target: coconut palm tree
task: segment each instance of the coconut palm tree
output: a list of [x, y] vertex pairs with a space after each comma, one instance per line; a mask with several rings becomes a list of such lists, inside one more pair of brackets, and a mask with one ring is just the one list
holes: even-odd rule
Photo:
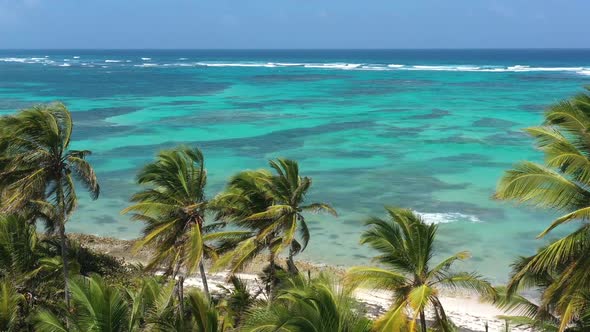
[[297, 270], [293, 260], [295, 255], [305, 250], [310, 238], [309, 230], [303, 212], [327, 212], [333, 215], [337, 215], [336, 211], [329, 205], [325, 203], [305, 203], [305, 197], [311, 187], [312, 181], [310, 177], [302, 177], [299, 173], [298, 162], [280, 158], [269, 162], [271, 168], [275, 171], [276, 175], [264, 170], [242, 172], [231, 179], [225, 192], [216, 198], [216, 205], [221, 218], [227, 218], [242, 227], [252, 230], [256, 234], [249, 240], [244, 242], [236, 249], [232, 255], [220, 260], [219, 265], [230, 264], [232, 273], [236, 271], [265, 249], [269, 250], [270, 277], [271, 281], [275, 273], [276, 257], [284, 248], [289, 248], [288, 265], [291, 272], [296, 275]]
[[247, 317], [245, 325], [240, 331], [275, 331], [304, 332], [308, 331], [327, 332], [366, 332], [371, 331], [371, 321], [365, 317], [361, 306], [352, 295], [352, 289], [339, 284], [325, 274], [317, 278], [308, 281], [303, 276], [295, 276], [289, 279], [288, 284], [285, 288], [280, 290], [270, 306], [261, 306], [250, 311]]
[[[538, 237], [543, 237], [560, 225], [576, 220], [587, 221], [590, 217], [590, 133], [588, 129], [590, 125], [590, 94], [586, 92], [578, 95], [549, 107], [545, 114], [544, 125], [525, 129], [536, 141], [538, 149], [544, 153], [545, 159], [543, 164], [526, 161], [521, 161], [505, 173], [498, 185], [495, 197], [502, 200], [508, 200], [541, 208], [553, 209], [565, 213], [550, 224]], [[553, 285], [546, 290], [551, 292], [543, 296], [549, 299], [561, 294], [555, 312], [560, 315], [561, 323], [560, 330], [563, 331], [588, 304], [581, 301], [578, 295], [581, 290], [590, 290], [590, 279], [587, 275], [590, 265], [590, 224], [584, 222], [578, 229], [547, 246], [534, 255], [515, 277], [528, 273], [534, 274], [548, 272], [557, 277]]]
[[0, 155], [2, 159], [0, 171], [0, 199], [2, 212], [20, 212], [27, 207], [43, 213], [49, 231], [57, 230], [61, 243], [66, 304], [69, 304], [68, 279], [68, 263], [66, 257], [67, 248], [65, 224], [77, 206], [78, 199], [75, 188], [75, 181], [83, 185], [94, 200], [99, 196], [99, 185], [94, 170], [86, 158], [91, 152], [87, 150], [69, 150], [73, 126], [71, 114], [62, 103], [47, 104], [20, 111], [15, 115], [0, 117], [0, 127], [4, 129], [0, 141]]
[[361, 243], [366, 244], [379, 253], [374, 259], [383, 267], [353, 267], [347, 272], [346, 281], [352, 284], [390, 291], [393, 293], [393, 303], [389, 311], [375, 322], [375, 328], [380, 331], [403, 331], [407, 329], [414, 332], [419, 317], [421, 331], [427, 331], [425, 311], [429, 307], [434, 313], [435, 325], [444, 331], [448, 331], [452, 325], [446, 314], [438, 296], [441, 289], [448, 288], [454, 289], [459, 287], [472, 290], [478, 293], [493, 296], [494, 290], [489, 283], [473, 273], [450, 271], [453, 264], [469, 257], [468, 252], [459, 252], [433, 265], [432, 258], [435, 254], [436, 225], [425, 223], [420, 216], [407, 209], [387, 207], [389, 219], [371, 218], [365, 224], [370, 228], [361, 235]]
[[155, 255], [147, 266], [148, 270], [164, 266], [167, 274], [175, 278], [179, 275], [179, 287], [182, 292], [184, 274], [180, 271], [183, 267], [189, 275], [199, 267], [205, 293], [209, 297], [207, 280], [203, 263], [203, 256], [215, 257], [216, 253], [215, 245], [225, 241], [239, 240], [250, 232], [240, 231], [214, 232], [225, 224], [220, 223], [205, 224], [205, 216], [209, 204], [205, 195], [207, 176], [202, 152], [198, 149], [193, 149], [186, 147], [179, 147], [174, 149], [161, 151], [154, 162], [148, 164], [138, 173], [137, 182], [147, 188], [131, 196], [131, 200], [134, 204], [122, 211], [122, 213], [133, 213], [132, 219], [145, 222], [144, 237], [137, 243], [136, 247], [153, 246], [155, 250]]

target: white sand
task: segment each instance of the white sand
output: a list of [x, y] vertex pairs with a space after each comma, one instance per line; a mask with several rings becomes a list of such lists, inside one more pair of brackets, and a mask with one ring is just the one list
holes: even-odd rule
[[[496, 316], [509, 314], [488, 303], [481, 302], [477, 297], [463, 296], [441, 296], [440, 299], [445, 309], [446, 314], [458, 327], [472, 331], [485, 331], [485, 323], [488, 322], [488, 331], [493, 332], [505, 332], [505, 322]], [[375, 316], [386, 311], [392, 302], [390, 300], [391, 296], [387, 292], [373, 291], [358, 289], [355, 294], [358, 300], [364, 303], [369, 307], [367, 311]], [[213, 293], [223, 291], [221, 286], [231, 288], [226, 281], [227, 277], [227, 273], [217, 273], [208, 275], [209, 291]], [[259, 287], [257, 276], [253, 274], [237, 274], [238, 277], [249, 282], [249, 287], [254, 288]], [[195, 287], [202, 288], [201, 278], [197, 275], [192, 277], [186, 278], [185, 283], [186, 287]], [[529, 332], [533, 330], [527, 328], [510, 326], [510, 332]]]

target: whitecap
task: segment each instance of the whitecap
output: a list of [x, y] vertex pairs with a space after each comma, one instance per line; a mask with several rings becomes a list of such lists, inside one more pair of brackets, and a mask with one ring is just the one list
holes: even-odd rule
[[309, 68], [331, 69], [342, 69], [347, 70], [359, 68], [362, 64], [341, 63], [317, 63], [313, 64], [305, 64], [304, 67]]
[[477, 223], [478, 222], [482, 222], [477, 216], [460, 213], [456, 212], [444, 213], [429, 213], [417, 212], [427, 224], [434, 224], [449, 223], [459, 221], [465, 221]]
[[122, 61], [120, 60], [112, 60], [108, 59], [103, 62], [108, 63], [118, 63]]
[[392, 68], [401, 68], [406, 67], [402, 64], [388, 64], [387, 67]]
[[152, 59], [148, 57], [142, 57], [141, 59], [144, 61], [149, 61]]
[[59, 65], [61, 67], [70, 67], [71, 65], [72, 64], [64, 63]]
[[271, 63], [250, 63], [246, 62], [234, 63], [227, 63], [205, 62], [199, 62], [195, 64], [200, 66], [215, 67], [275, 67], [275, 65]]
[[577, 72], [578, 74], [590, 76], [590, 69], [588, 68], [584, 68], [584, 69]]
[[12, 57], [9, 57], [5, 58], [0, 58], [0, 61], [5, 62], [12, 62], [25, 63], [27, 62], [27, 58], [20, 58]]
[[77, 59], [81, 58], [79, 57], [81, 56], [75, 56], [72, 58]]

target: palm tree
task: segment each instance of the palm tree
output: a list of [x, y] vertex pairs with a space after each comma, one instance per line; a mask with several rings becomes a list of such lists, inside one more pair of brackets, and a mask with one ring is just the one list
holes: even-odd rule
[[19, 319], [19, 312], [20, 306], [24, 301], [24, 296], [18, 293], [12, 281], [8, 280], [0, 280], [0, 331], [5, 331], [9, 332], [14, 331], [18, 331], [19, 329], [17, 322]]
[[[512, 265], [513, 269], [509, 282], [507, 286], [498, 288], [498, 296], [492, 303], [511, 314], [501, 318], [517, 325], [524, 325], [545, 331], [585, 331], [590, 329], [590, 290], [582, 288], [577, 290], [574, 294], [568, 294], [570, 287], [564, 287], [562, 274], [567, 272], [570, 264], [564, 264], [559, 269], [537, 270], [531, 267], [531, 262], [537, 259], [538, 255], [543, 256], [548, 248], [547, 246], [540, 249], [536, 255], [518, 258], [516, 262]], [[540, 301], [533, 302], [519, 293], [529, 290], [541, 293]], [[565, 302], [569, 305], [569, 311], [563, 311], [562, 307]], [[562, 311], [565, 315], [560, 315]]]
[[[176, 305], [176, 301], [174, 296], [169, 297], [169, 301], [166, 306], [156, 307], [157, 311], [153, 312], [147, 317], [147, 324], [150, 331], [165, 332], [182, 332], [186, 331], [205, 332], [221, 332], [226, 331], [228, 327], [225, 323], [225, 318], [221, 315], [217, 309], [207, 296], [203, 296], [197, 289], [192, 289], [183, 300], [186, 304], [182, 306]], [[178, 309], [183, 306], [184, 309]]]
[[[276, 256], [285, 248], [289, 247], [288, 265], [291, 272], [296, 275], [297, 270], [293, 260], [295, 255], [305, 250], [310, 238], [310, 233], [303, 212], [327, 212], [333, 215], [337, 215], [336, 211], [329, 205], [325, 203], [317, 203], [305, 204], [305, 198], [312, 184], [311, 178], [300, 176], [297, 161], [280, 158], [269, 162], [271, 168], [275, 171], [276, 176], [264, 170], [242, 172], [232, 178], [229, 183], [225, 193], [216, 198], [216, 205], [221, 218], [227, 218], [240, 226], [252, 230], [255, 235], [249, 240], [244, 242], [234, 251], [233, 255], [227, 256], [220, 260], [218, 265], [228, 264], [232, 266], [231, 273], [235, 272], [266, 248], [269, 250], [270, 280], [274, 278], [276, 262]], [[299, 239], [295, 238], [299, 231]]]
[[[554, 221], [538, 237], [543, 237], [560, 225], [576, 220], [587, 221], [590, 217], [590, 133], [588, 129], [590, 125], [590, 94], [586, 92], [552, 106], [545, 113], [544, 125], [525, 129], [536, 141], [538, 147], [545, 155], [545, 164], [523, 161], [518, 163], [504, 174], [498, 185], [495, 197], [502, 200], [508, 200], [541, 208], [553, 209], [566, 213]], [[590, 278], [586, 277], [590, 266], [590, 224], [584, 223], [575, 231], [554, 242], [541, 250], [524, 265], [515, 277], [528, 273], [534, 274], [547, 272], [557, 277], [554, 283], [543, 297], [548, 300], [560, 294], [560, 299], [556, 303], [556, 313], [560, 315], [561, 322], [560, 331], [564, 331], [589, 303], [581, 301], [578, 295], [581, 290], [590, 290]]]
[[71, 114], [62, 103], [53, 104], [36, 106], [32, 108], [23, 110], [15, 115], [0, 118], [0, 128], [4, 129], [1, 133], [0, 155], [3, 160], [0, 164], [0, 197], [3, 203], [0, 208], [4, 212], [21, 212], [24, 208], [33, 206], [34, 211], [43, 212], [49, 230], [53, 231], [56, 227], [60, 238], [63, 263], [63, 273], [65, 289], [65, 302], [69, 305], [68, 278], [68, 263], [66, 257], [67, 247], [65, 225], [77, 205], [77, 197], [74, 184], [75, 180], [84, 186], [94, 200], [99, 196], [99, 185], [94, 170], [85, 158], [91, 153], [87, 150], [69, 150], [73, 126]]
[[[346, 280], [352, 284], [391, 291], [394, 295], [392, 308], [375, 322], [375, 328], [380, 331], [401, 331], [408, 327], [411, 332], [415, 330], [416, 321], [419, 317], [422, 332], [427, 331], [425, 311], [428, 307], [434, 311], [436, 325], [446, 332], [452, 326], [438, 297], [441, 288], [465, 288], [490, 296], [494, 294], [493, 287], [474, 273], [450, 271], [452, 264], [470, 257], [468, 252], [460, 252], [449, 257], [432, 266], [431, 260], [435, 253], [434, 243], [438, 226], [426, 224], [419, 216], [408, 209], [386, 208], [390, 220], [372, 218], [365, 224], [370, 228], [361, 235], [361, 244], [367, 244], [379, 253], [374, 260], [384, 267], [353, 267], [347, 273]], [[412, 313], [410, 317], [406, 317], [406, 312]]]
[[[213, 223], [205, 226], [205, 214], [208, 208], [208, 202], [205, 195], [207, 176], [202, 152], [198, 149], [191, 149], [187, 147], [179, 147], [174, 149], [161, 151], [154, 162], [148, 164], [138, 173], [137, 182], [147, 188], [133, 195], [131, 199], [134, 204], [121, 212], [124, 213], [133, 212], [133, 219], [146, 223], [143, 238], [137, 242], [136, 248], [150, 245], [154, 246], [156, 253], [148, 265], [149, 270], [165, 265], [166, 274], [176, 278], [184, 267], [188, 275], [199, 267], [205, 293], [209, 297], [209, 291], [202, 256], [216, 257], [216, 249], [214, 245], [226, 240], [230, 241], [239, 239], [249, 232], [241, 231], [214, 232], [225, 224]], [[181, 274], [179, 280], [180, 291], [182, 291], [184, 275]]]
[[35, 227], [19, 217], [14, 215], [8, 216], [0, 216], [0, 277], [11, 280], [17, 284], [27, 281], [38, 273], [40, 269], [40, 261], [42, 258], [39, 242]]
[[73, 279], [71, 283], [71, 288], [73, 303], [73, 310], [67, 312], [66, 314], [68, 325], [64, 324], [58, 316], [47, 310], [40, 310], [34, 318], [35, 330], [41, 332], [87, 332], [112, 332], [135, 331], [134, 327], [129, 327], [130, 307], [125, 294], [117, 288], [106, 284], [104, 280], [96, 275], [91, 277], [78, 277]]
[[371, 331], [371, 321], [365, 317], [362, 308], [352, 295], [352, 289], [340, 285], [331, 278], [325, 275], [309, 281], [299, 275], [289, 279], [288, 286], [280, 290], [270, 306], [261, 306], [250, 311], [247, 317], [245, 325], [240, 331], [277, 331], [304, 332], [308, 331], [325, 332], [366, 332]]

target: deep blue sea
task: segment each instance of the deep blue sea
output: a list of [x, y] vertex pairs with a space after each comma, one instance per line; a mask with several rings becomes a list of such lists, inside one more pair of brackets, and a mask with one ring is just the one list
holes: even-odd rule
[[203, 149], [209, 174], [208, 193], [211, 198], [221, 190], [229, 176], [240, 170], [266, 167], [268, 159], [282, 156], [299, 160], [302, 174], [314, 178], [310, 199], [332, 203], [341, 216], [310, 216], [312, 240], [303, 257], [314, 262], [347, 265], [367, 263], [372, 253], [358, 244], [363, 222], [370, 215], [383, 216], [383, 205], [410, 207], [421, 213], [427, 221], [440, 224], [438, 248], [441, 255], [469, 249], [474, 257], [461, 268], [475, 269], [496, 283], [505, 280], [511, 260], [517, 255], [528, 255], [545, 242], [534, 238], [552, 220], [552, 212], [527, 209], [491, 199], [496, 184], [503, 171], [520, 159], [542, 160], [521, 128], [540, 124], [545, 106], [580, 92], [590, 81], [590, 50], [282, 50], [278, 51], [114, 50], [4, 50], [0, 52], [0, 114], [7, 114], [36, 103], [63, 101], [73, 112], [75, 121], [74, 148], [93, 150], [91, 162], [95, 165], [103, 191], [99, 200], [92, 203], [80, 189], [81, 207], [67, 226], [69, 231], [127, 238], [137, 237], [142, 226], [119, 214], [135, 190], [134, 177], [138, 167], [153, 159], [158, 150], [183, 143]]

